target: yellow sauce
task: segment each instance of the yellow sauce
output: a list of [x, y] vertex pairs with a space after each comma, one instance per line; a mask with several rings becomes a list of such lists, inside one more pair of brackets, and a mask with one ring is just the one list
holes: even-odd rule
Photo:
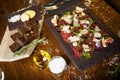
[[42, 69], [46, 68], [48, 66], [48, 62], [49, 62], [51, 58], [50, 54], [46, 51], [42, 50], [40, 50], [40, 52], [38, 54], [34, 55], [33, 60], [36, 65]]

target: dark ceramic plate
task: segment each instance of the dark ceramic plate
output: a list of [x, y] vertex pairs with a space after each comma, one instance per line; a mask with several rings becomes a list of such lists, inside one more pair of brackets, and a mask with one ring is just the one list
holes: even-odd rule
[[19, 21], [12, 23], [13, 22], [9, 22], [9, 20], [7, 19], [9, 19], [14, 16], [16, 15], [20, 15], [27, 10], [34, 10], [36, 13], [35, 17], [31, 20], [37, 21], [41, 19], [40, 10], [37, 6], [30, 6], [25, 8], [24, 8], [20, 10], [14, 12], [7, 15], [6, 16], [7, 20], [9, 28], [9, 30], [17, 29], [15, 28], [19, 25], [25, 24], [20, 20]]
[[65, 42], [64, 41], [62, 38], [62, 37], [58, 31], [54, 28], [52, 23], [51, 22], [51, 18], [54, 16], [52, 16], [48, 19], [46, 21], [48, 27], [59, 42], [61, 46], [69, 57], [74, 64], [79, 70], [88, 68], [89, 67], [106, 58], [113, 54], [114, 54], [120, 51], [120, 39], [113, 34], [105, 25], [105, 24], [102, 23], [99, 19], [95, 17], [93, 13], [86, 7], [81, 3], [78, 3], [74, 4], [65, 9], [62, 9], [64, 10], [58, 12], [57, 14], [61, 15], [65, 14], [63, 13], [67, 11], [69, 10], [69, 11], [74, 9], [76, 6], [80, 6], [80, 7], [84, 8], [86, 13], [89, 14], [90, 17], [98, 24], [99, 28], [102, 28], [100, 29], [106, 31], [109, 35], [111, 37], [115, 40], [114, 41], [109, 47], [100, 49], [99, 51], [95, 51], [95, 52], [90, 59], [86, 59], [82, 57], [80, 59], [76, 59], [74, 55], [73, 51], [70, 47], [69, 44], [68, 44]]

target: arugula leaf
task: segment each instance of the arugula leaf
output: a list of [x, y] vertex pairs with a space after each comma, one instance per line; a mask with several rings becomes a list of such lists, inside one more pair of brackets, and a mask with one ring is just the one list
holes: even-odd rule
[[83, 15], [79, 14], [78, 17], [81, 18], [82, 16]]
[[92, 18], [88, 18], [89, 22], [90, 22], [88, 26], [88, 29], [93, 23], [93, 22]]
[[82, 55], [84, 57], [87, 59], [90, 59], [91, 57], [92, 56], [88, 53], [87, 53], [84, 51]]
[[93, 35], [96, 31], [97, 33], [97, 31], [89, 29], [88, 29]]
[[17, 55], [19, 55], [25, 50], [29, 47], [33, 45], [35, 45], [44, 41], [46, 38], [45, 37], [43, 38], [34, 40], [28, 44], [24, 46], [20, 49], [15, 52], [14, 56]]
[[70, 13], [72, 12], [69, 11], [65, 12], [65, 15], [70, 15]]
[[115, 75], [119, 72], [120, 72], [120, 63], [118, 63], [118, 64], [113, 71], [108, 71], [107, 73], [111, 74], [112, 75], [116, 74]]
[[78, 42], [78, 45], [80, 48], [81, 44], [83, 44], [84, 40], [84, 39], [81, 38]]

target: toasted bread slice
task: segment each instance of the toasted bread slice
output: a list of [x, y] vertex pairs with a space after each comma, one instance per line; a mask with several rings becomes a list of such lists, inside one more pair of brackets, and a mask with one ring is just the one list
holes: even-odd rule
[[23, 13], [22, 15], [21, 13], [21, 21], [24, 22], [29, 20], [30, 18], [31, 17], [27, 14]]
[[31, 19], [34, 17], [35, 17], [36, 13], [34, 10], [28, 10], [23, 13], [28, 14]]

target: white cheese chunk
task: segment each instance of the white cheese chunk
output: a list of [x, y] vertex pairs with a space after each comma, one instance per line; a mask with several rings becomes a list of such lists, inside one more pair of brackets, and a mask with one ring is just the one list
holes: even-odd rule
[[83, 12], [80, 14], [83, 16], [87, 15]]
[[90, 32], [86, 29], [83, 29], [80, 33], [83, 35], [85, 35], [89, 33]]
[[80, 20], [80, 23], [83, 24], [89, 24], [91, 23], [87, 20]]
[[100, 39], [94, 38], [93, 40], [94, 42], [99, 43], [100, 41]]
[[76, 13], [80, 13], [84, 11], [84, 8], [83, 8], [76, 6]]
[[57, 26], [57, 22], [59, 18], [59, 16], [58, 15], [54, 15], [54, 16], [51, 20], [51, 24], [52, 22], [54, 26]]
[[80, 33], [79, 32], [77, 36], [81, 37], [83, 35]]
[[104, 38], [102, 38], [102, 43], [103, 47], [107, 47], [106, 43]]
[[63, 26], [62, 30], [63, 32], [70, 33], [70, 28], [69, 30], [70, 26], [71, 25], [63, 25], [62, 28]]
[[62, 19], [69, 24], [73, 23], [72, 22], [72, 18], [71, 20], [72, 16], [70, 15], [65, 15], [60, 19]]
[[71, 36], [68, 38], [70, 41], [71, 42], [75, 42], [80, 40], [80, 37], [76, 36]]
[[46, 6], [45, 9], [48, 10], [54, 10], [58, 9], [58, 6], [56, 5], [52, 5], [54, 6]]
[[73, 19], [73, 25], [76, 26], [79, 24], [79, 20], [78, 17], [74, 16]]
[[82, 45], [84, 51], [87, 52], [91, 51], [90, 50], [89, 46], [85, 44]]
[[95, 32], [94, 35], [95, 38], [100, 38], [101, 37], [101, 33], [97, 32]]
[[97, 31], [101, 31], [99, 27], [97, 26], [96, 25], [94, 30]]
[[77, 42], [73, 42], [72, 44], [73, 46], [77, 46]]

